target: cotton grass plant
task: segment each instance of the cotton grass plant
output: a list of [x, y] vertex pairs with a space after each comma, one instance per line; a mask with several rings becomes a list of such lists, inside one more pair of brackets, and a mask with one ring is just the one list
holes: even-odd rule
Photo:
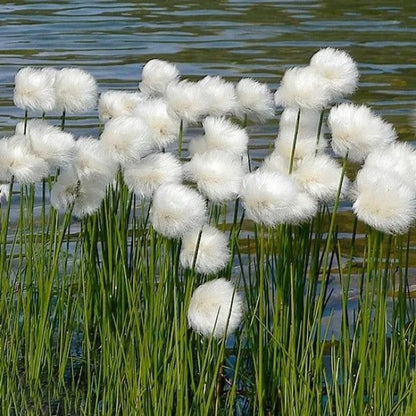
[[[16, 74], [14, 103], [26, 113], [11, 135], [0, 140], [0, 268], [1, 278], [0, 317], [1, 330], [0, 399], [1, 414], [201, 414], [279, 414], [283, 415], [414, 414], [416, 401], [414, 369], [415, 337], [413, 292], [410, 287], [412, 227], [416, 218], [414, 151], [410, 145], [398, 142], [396, 130], [368, 107], [344, 101], [357, 89], [358, 69], [352, 58], [345, 52], [325, 47], [312, 56], [308, 66], [287, 69], [274, 93], [266, 85], [249, 78], [233, 83], [215, 75], [194, 82], [182, 77], [174, 64], [154, 58], [143, 66], [138, 91], [103, 91], [99, 97], [93, 76], [76, 68], [24, 68]], [[278, 132], [270, 140], [272, 148], [260, 163], [253, 163], [249, 155], [252, 123], [262, 124], [276, 116], [280, 122]], [[65, 125], [65, 112], [89, 111], [99, 105], [96, 137], [74, 137]], [[45, 113], [62, 110], [62, 119], [34, 119], [31, 113]], [[340, 318], [332, 316], [331, 301], [338, 295]], [[357, 286], [357, 304], [352, 311], [350, 292]], [[332, 293], [332, 280], [339, 280], [340, 293]]]

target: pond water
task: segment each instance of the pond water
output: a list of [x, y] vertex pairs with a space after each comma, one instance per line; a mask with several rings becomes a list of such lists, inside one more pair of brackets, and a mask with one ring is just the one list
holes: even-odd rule
[[416, 104], [416, 3], [412, 0], [383, 0], [375, 2], [302, 0], [298, 1], [263, 0], [251, 1], [236, 0], [208, 1], [116, 1], [112, 0], [90, 1], [73, 0], [41, 1], [5, 1], [0, 6], [1, 59], [0, 64], [0, 133], [6, 135], [12, 132], [17, 117], [21, 117], [21, 111], [14, 108], [12, 98], [14, 75], [22, 67], [30, 65], [43, 66], [78, 66], [90, 71], [96, 78], [102, 91], [110, 88], [121, 89], [136, 89], [143, 64], [154, 57], [176, 63], [183, 77], [196, 78], [206, 75], [221, 75], [232, 81], [247, 75], [266, 83], [273, 89], [277, 87], [284, 72], [290, 66], [307, 64], [311, 55], [319, 48], [329, 46], [345, 49], [357, 61], [361, 75], [359, 89], [351, 100], [368, 104], [395, 126], [404, 140], [414, 140], [414, 132], [410, 127], [410, 116]]
[[[13, 90], [15, 73], [24, 66], [77, 66], [89, 71], [97, 80], [101, 91], [112, 89], [136, 90], [144, 63], [153, 58], [164, 59], [176, 64], [184, 78], [197, 79], [207, 75], [220, 75], [233, 82], [243, 77], [252, 77], [276, 89], [285, 70], [294, 65], [306, 65], [314, 52], [320, 48], [328, 46], [344, 49], [357, 61], [361, 76], [358, 90], [350, 100], [369, 105], [386, 120], [394, 124], [402, 140], [413, 141], [415, 137], [412, 118], [416, 108], [416, 2], [412, 0], [385, 0], [370, 2], [336, 0], [260, 1], [225, 0], [221, 1], [149, 1], [137, 2], [122, 0], [83, 1], [79, 0], [61, 1], [6, 1], [0, 7], [0, 33], [2, 58], [0, 62], [0, 135], [5, 136], [13, 134], [15, 125], [23, 116], [22, 111], [13, 107]], [[251, 127], [249, 131], [254, 149], [252, 155], [259, 159], [264, 156], [275, 136], [277, 125], [277, 119], [262, 126]], [[76, 135], [98, 133], [97, 113], [67, 120], [68, 129]]]

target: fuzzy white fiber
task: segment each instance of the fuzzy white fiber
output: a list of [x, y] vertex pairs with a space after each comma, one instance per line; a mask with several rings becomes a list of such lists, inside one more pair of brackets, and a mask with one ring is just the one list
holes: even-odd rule
[[169, 238], [180, 238], [186, 233], [193, 229], [202, 227], [206, 220], [206, 204], [204, 199], [200, 193], [190, 187], [180, 184], [174, 184], [162, 184], [154, 193], [150, 215], [150, 220], [157, 233]]
[[233, 283], [223, 278], [213, 280], [199, 286], [192, 295], [188, 311], [188, 323], [195, 331], [206, 337], [212, 336], [219, 338], [230, 334], [235, 331], [240, 324], [243, 312], [243, 301], [241, 296], [235, 289]]
[[199, 273], [207, 274], [216, 273], [225, 267], [230, 257], [230, 252], [228, 242], [228, 236], [216, 228], [209, 225], [203, 225], [202, 232], [198, 229], [193, 230], [185, 234], [182, 238], [182, 248], [180, 256], [181, 265], [185, 268], [192, 268], [195, 255], [196, 254], [195, 270]]
[[366, 169], [380, 169], [391, 174], [393, 174], [404, 183], [413, 188], [416, 189], [416, 152], [413, 146], [408, 143], [402, 142], [394, 142], [389, 145], [380, 149], [376, 149], [369, 153], [365, 160], [364, 167]]
[[331, 98], [330, 92], [327, 87], [322, 77], [317, 70], [309, 66], [304, 67], [296, 67], [288, 69], [283, 76], [279, 87], [275, 93], [274, 98], [276, 106], [296, 108], [317, 109], [321, 109], [327, 106]]
[[401, 182], [398, 178], [391, 174], [375, 169], [368, 168], [358, 174], [356, 182], [355, 201], [353, 205], [353, 210], [358, 219], [378, 230], [390, 234], [401, 234], [407, 232], [414, 222], [416, 218], [416, 195], [414, 189]]
[[[320, 111], [307, 109], [302, 109], [300, 112], [297, 136], [297, 140], [308, 139], [312, 138], [317, 139], [319, 128], [321, 113]], [[298, 114], [298, 110], [291, 108], [285, 108], [280, 117], [278, 137], [281, 138], [293, 141], [296, 131], [296, 127]], [[327, 130], [326, 125], [322, 122], [319, 139], [322, 141]]]
[[306, 193], [301, 191], [299, 187], [291, 176], [262, 170], [258, 170], [246, 175], [243, 180], [240, 195], [247, 217], [257, 223], [263, 224], [267, 226], [273, 226], [284, 223], [290, 223], [294, 224], [302, 222], [311, 218], [315, 215], [317, 208], [317, 201]]
[[136, 92], [130, 92], [118, 90], [108, 90], [100, 95], [98, 103], [98, 107], [99, 119], [105, 122], [113, 118], [124, 116], [131, 116], [137, 105], [147, 99], [146, 95]]
[[200, 84], [186, 80], [183, 80], [178, 82], [174, 81], [168, 84], [165, 93], [165, 97], [172, 111], [182, 120], [187, 123], [194, 123], [200, 120], [206, 111], [207, 104], [204, 100]]
[[209, 116], [224, 116], [231, 115], [234, 111], [237, 104], [237, 99], [234, 84], [226, 81], [222, 78], [218, 76], [207, 76], [197, 82], [202, 95], [202, 102], [204, 105], [204, 115]]
[[89, 73], [78, 68], [64, 68], [56, 72], [55, 83], [55, 88], [57, 99], [57, 106], [62, 110], [64, 110], [69, 113], [78, 113], [91, 110], [96, 106], [98, 97], [98, 88], [94, 77]]
[[115, 161], [123, 165], [129, 163], [136, 161], [148, 154], [154, 149], [155, 145], [151, 139], [151, 135], [144, 121], [137, 117], [130, 116], [125, 116], [112, 119], [107, 122], [100, 137], [104, 151], [108, 152], [113, 157]]
[[177, 140], [180, 126], [180, 119], [170, 111], [167, 102], [162, 99], [153, 99], [144, 101], [137, 105], [133, 113], [133, 115], [140, 117], [146, 125], [150, 134], [151, 139], [155, 142], [156, 147], [161, 150]]
[[210, 117], [205, 118], [202, 124], [205, 134], [205, 138], [208, 148], [212, 150], [217, 149], [227, 151], [240, 156], [247, 152], [248, 140], [249, 139], [246, 130], [233, 123], [224, 117]]
[[80, 181], [74, 169], [70, 167], [62, 170], [57, 180], [53, 185], [51, 192], [51, 205], [56, 209], [60, 211], [67, 211], [72, 208], [72, 214], [78, 218], [82, 218], [91, 214], [98, 210], [106, 194], [106, 187], [94, 180], [87, 179]]
[[334, 100], [353, 93], [357, 87], [359, 75], [358, 69], [356, 64], [349, 54], [344, 51], [328, 47], [328, 48], [321, 49], [313, 55], [310, 61], [310, 66], [316, 69], [326, 82], [328, 87]]
[[49, 165], [44, 159], [37, 156], [32, 153], [27, 142], [26, 136], [18, 135], [0, 139], [0, 181], [5, 182], [10, 182], [13, 176], [15, 181], [24, 184], [36, 183], [49, 175]]
[[239, 192], [244, 171], [240, 157], [234, 155], [220, 150], [213, 150], [200, 154], [195, 154], [190, 161], [184, 165], [184, 172], [186, 177], [192, 181], [196, 182], [199, 191], [207, 197], [211, 201], [215, 203], [219, 203], [232, 200], [236, 198]]
[[188, 150], [191, 157], [195, 155], [196, 154], [201, 154], [206, 152], [210, 150], [209, 149], [205, 136], [199, 136], [191, 139], [188, 144]]
[[175, 156], [170, 153], [155, 153], [147, 156], [140, 160], [139, 162], [126, 166], [124, 170], [124, 179], [128, 187], [138, 196], [144, 198], [150, 198], [159, 186], [166, 183], [175, 183], [180, 184], [183, 178], [182, 165], [180, 161]]
[[[317, 200], [328, 203], [334, 200], [337, 195], [342, 175], [342, 169], [338, 162], [328, 155], [323, 154], [315, 156], [310, 156], [305, 158], [301, 161], [293, 172], [293, 177], [301, 186], [304, 190]], [[349, 179], [344, 175], [341, 189], [340, 198], [347, 198], [349, 187]]]
[[266, 84], [262, 83], [250, 78], [243, 78], [237, 83], [236, 88], [237, 104], [234, 112], [238, 118], [243, 119], [246, 115], [248, 119], [261, 122], [273, 118], [275, 114], [274, 96]]
[[[293, 166], [295, 167], [306, 157], [313, 156], [316, 154], [322, 154], [327, 147], [327, 140], [324, 138], [320, 139], [318, 144], [315, 137], [311, 137], [307, 138], [298, 139], [296, 143], [295, 150], [293, 158]], [[293, 137], [287, 136], [279, 135], [275, 141], [275, 147], [274, 151], [280, 154], [286, 160], [290, 161], [292, 155], [293, 141]]]
[[157, 59], [152, 59], [145, 64], [142, 70], [142, 80], [139, 84], [139, 89], [143, 92], [149, 95], [158, 97], [164, 95], [167, 85], [171, 82], [177, 80], [179, 77], [179, 71], [175, 65], [166, 61]]
[[54, 86], [55, 77], [53, 69], [26, 67], [18, 71], [15, 76], [14, 103], [17, 107], [22, 109], [37, 110], [44, 112], [48, 112], [54, 110], [56, 106], [56, 94]]
[[279, 153], [279, 152], [275, 150], [267, 156], [260, 165], [259, 170], [272, 172], [277, 173], [287, 174], [289, 171], [290, 160], [286, 157]]
[[4, 183], [0, 184], [0, 206], [3, 202], [7, 202], [10, 196], [10, 183], [8, 183], [2, 184]]
[[104, 149], [100, 140], [92, 137], [79, 137], [76, 142], [74, 160], [73, 165], [77, 173], [78, 178], [83, 182], [87, 180], [99, 182], [104, 187], [113, 181], [116, 175], [117, 165], [113, 158]]
[[336, 155], [343, 157], [348, 154], [349, 160], [356, 162], [362, 162], [365, 158], [372, 150], [386, 146], [396, 140], [397, 135], [392, 125], [384, 121], [378, 116], [373, 113], [370, 108], [363, 105], [359, 106], [348, 103], [343, 103], [331, 109], [328, 118], [328, 123], [332, 136], [332, 147]]
[[[75, 149], [75, 140], [72, 134], [63, 131], [59, 128], [48, 124], [46, 121], [34, 119], [32, 120], [28, 120], [26, 128], [26, 133], [28, 145], [32, 153], [48, 162], [51, 167], [61, 167], [70, 164], [73, 160]], [[24, 122], [19, 122], [16, 126], [16, 134], [23, 134], [24, 130]]]

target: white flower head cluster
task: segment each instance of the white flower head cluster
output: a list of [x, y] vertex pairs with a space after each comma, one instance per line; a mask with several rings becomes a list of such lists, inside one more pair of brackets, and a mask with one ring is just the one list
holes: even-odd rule
[[349, 160], [357, 162], [362, 162], [369, 153], [374, 149], [386, 146], [396, 140], [397, 135], [392, 125], [382, 120], [382, 118], [374, 114], [371, 109], [363, 105], [358, 106], [350, 103], [343, 103], [331, 109], [328, 118], [328, 123], [332, 137], [332, 147], [336, 155], [343, 157], [348, 156]]
[[99, 117], [101, 121], [105, 122], [113, 118], [124, 116], [131, 116], [136, 107], [147, 98], [147, 96], [137, 92], [122, 91], [116, 90], [109, 90], [102, 93], [99, 98], [98, 107]]
[[319, 201], [330, 203], [337, 197], [338, 190], [341, 184], [340, 194], [339, 196], [342, 200], [348, 196], [349, 186], [349, 179], [343, 176], [341, 167], [336, 160], [326, 154], [304, 157], [293, 172], [293, 177], [302, 188], [306, 192]]
[[205, 116], [222, 116], [231, 115], [234, 111], [237, 104], [237, 99], [234, 85], [230, 82], [225, 81], [224, 79], [218, 76], [206, 76], [197, 82], [197, 84], [200, 89], [202, 98], [202, 103], [204, 107], [203, 114]]
[[136, 107], [133, 112], [133, 116], [136, 116], [143, 120], [146, 126], [151, 139], [155, 144], [156, 147], [161, 150], [165, 148], [177, 140], [177, 138], [180, 126], [180, 119], [171, 112], [166, 101], [162, 99], [152, 99], [150, 100], [145, 100], [138, 105]]
[[55, 81], [55, 87], [57, 98], [57, 106], [62, 110], [64, 110], [69, 113], [75, 113], [87, 111], [93, 109], [96, 105], [98, 97], [98, 88], [95, 80], [93, 76], [87, 72], [78, 68], [64, 68], [56, 72]]
[[150, 214], [150, 220], [156, 232], [168, 238], [180, 238], [188, 232], [197, 228], [201, 228], [206, 221], [207, 213], [205, 199], [195, 190], [182, 184], [168, 183], [158, 187], [154, 194]]
[[201, 230], [195, 229], [185, 234], [182, 238], [182, 250], [180, 256], [181, 265], [185, 268], [191, 268], [195, 262], [195, 271], [205, 274], [216, 273], [225, 267], [230, 257], [230, 251], [228, 245], [228, 236], [216, 228], [205, 224]]
[[331, 102], [339, 99], [354, 92], [357, 86], [359, 74], [356, 64], [349, 54], [343, 51], [332, 48], [324, 48], [315, 53], [312, 57], [308, 66], [291, 68], [286, 71], [283, 76], [279, 87], [275, 93], [274, 99], [277, 106], [287, 107], [298, 109], [315, 109], [319, 110], [323, 109]]
[[236, 88], [237, 104], [235, 109], [235, 113], [238, 118], [243, 119], [246, 115], [250, 120], [263, 122], [274, 117], [275, 113], [275, 109], [273, 95], [267, 85], [250, 78], [243, 78], [237, 83]]
[[57, 100], [56, 93], [54, 86], [55, 78], [55, 72], [51, 69], [41, 68], [25, 67], [17, 72], [15, 78], [14, 103], [18, 108], [30, 110], [39, 110], [44, 112], [48, 112], [55, 109]]
[[133, 163], [125, 167], [124, 172], [124, 179], [128, 187], [137, 195], [142, 198], [151, 198], [154, 193], [162, 184], [171, 183], [181, 184], [183, 175], [182, 166], [179, 160], [170, 153], [153, 153], [141, 159], [138, 163]]
[[178, 80], [179, 76], [179, 71], [175, 65], [163, 60], [156, 59], [152, 59], [145, 64], [142, 70], [142, 80], [139, 84], [139, 88], [142, 92], [152, 96], [160, 97], [163, 96], [169, 83]]
[[244, 171], [241, 160], [242, 159], [230, 153], [219, 150], [212, 150], [199, 154], [195, 154], [190, 161], [185, 164], [184, 168], [186, 177], [192, 181], [196, 182], [199, 191], [211, 201], [217, 203], [233, 200], [238, 196]]
[[259, 169], [252, 173], [245, 175], [240, 192], [240, 196], [248, 218], [255, 222], [270, 226], [286, 223], [295, 224], [309, 220], [315, 215], [318, 207], [316, 200], [301, 190], [293, 178], [289, 175], [276, 173]]
[[48, 112], [57, 109], [73, 113], [81, 112], [90, 110], [95, 107], [98, 95], [98, 88], [95, 80], [93, 76], [87, 72], [78, 68], [63, 68], [59, 70], [52, 68], [38, 68], [26, 67], [18, 71], [15, 77], [14, 102], [17, 107], [27, 110], [38, 110], [44, 112]]
[[21, 135], [16, 135], [0, 139], [0, 182], [10, 182], [13, 180], [22, 184], [28, 184], [38, 182], [49, 175], [49, 164], [42, 158], [31, 152], [25, 136]]
[[[28, 120], [26, 128], [26, 139], [28, 147], [33, 154], [43, 159], [49, 164], [50, 168], [54, 168], [64, 166], [70, 164], [73, 159], [75, 148], [75, 140], [71, 133], [65, 132], [58, 128], [47, 123], [46, 121], [33, 119], [34, 120]], [[19, 122], [16, 126], [16, 134], [24, 135], [24, 122]]]
[[224, 278], [220, 278], [208, 282], [199, 286], [192, 295], [188, 311], [188, 320], [190, 327], [200, 334], [206, 337], [214, 336], [216, 338], [221, 338], [230, 334], [236, 330], [240, 324], [243, 312], [243, 301], [241, 296], [236, 290], [233, 284]]
[[154, 149], [154, 143], [151, 139], [151, 135], [144, 121], [138, 117], [128, 116], [122, 116], [110, 120], [106, 123], [100, 138], [105, 151], [112, 155], [115, 161], [123, 165], [136, 161], [148, 154]]
[[91, 214], [98, 210], [105, 196], [107, 187], [114, 179], [116, 174], [117, 165], [111, 156], [103, 149], [102, 144], [99, 140], [91, 137], [79, 137], [75, 144], [75, 149], [72, 162], [69, 166], [64, 166], [57, 180], [53, 185], [51, 193], [51, 204], [55, 209], [67, 211], [72, 209], [72, 214], [80, 218]]
[[358, 69], [356, 63], [348, 53], [344, 51], [328, 47], [328, 48], [321, 49], [313, 55], [310, 61], [310, 66], [316, 70], [321, 75], [325, 81], [327, 89], [331, 92], [332, 99], [337, 99], [353, 93], [357, 87], [359, 75]]
[[275, 93], [274, 98], [276, 106], [288, 107], [298, 109], [298, 108], [307, 109], [316, 109], [321, 110], [327, 106], [331, 99], [330, 91], [326, 87], [322, 77], [317, 70], [309, 66], [304, 67], [296, 67], [288, 69], [283, 76], [279, 87]]
[[206, 110], [201, 89], [197, 82], [193, 82], [186, 80], [179, 81], [173, 81], [168, 84], [165, 93], [165, 97], [174, 114], [186, 123], [194, 123], [200, 121]]
[[51, 191], [51, 204], [56, 210], [70, 211], [75, 217], [82, 218], [92, 214], [98, 210], [106, 194], [106, 188], [97, 183], [93, 180], [80, 180], [74, 167], [70, 167], [62, 170], [57, 181], [54, 184]]
[[415, 181], [416, 175], [416, 153], [411, 146], [405, 143], [392, 143], [391, 145], [375, 150], [368, 155], [364, 164], [357, 174], [353, 190], [353, 210], [359, 219], [377, 230], [390, 234], [401, 234], [407, 232], [409, 227], [413, 225], [416, 219], [416, 185]]

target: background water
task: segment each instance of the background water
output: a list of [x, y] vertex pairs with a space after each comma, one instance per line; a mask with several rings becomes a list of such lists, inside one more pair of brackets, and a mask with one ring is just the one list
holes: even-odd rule
[[[410, 127], [410, 118], [416, 104], [416, 3], [412, 0], [386, 0], [369, 2], [336, 0], [258, 1], [229, 0], [223, 1], [101, 1], [62, 0], [50, 1], [2, 1], [0, 9], [0, 133], [4, 135], [12, 134], [17, 117], [22, 117], [21, 111], [12, 106], [14, 74], [23, 66], [76, 66], [86, 69], [95, 76], [102, 92], [108, 89], [136, 89], [143, 64], [153, 58], [167, 59], [177, 65], [183, 77], [199, 78], [205, 75], [221, 75], [232, 81], [248, 75], [268, 84], [273, 89], [277, 88], [283, 73], [290, 66], [307, 64], [311, 55], [319, 48], [329, 46], [345, 49], [357, 61], [361, 75], [359, 89], [351, 99], [355, 102], [368, 104], [387, 120], [393, 123], [404, 140], [414, 140], [414, 132]], [[91, 117], [91, 123], [82, 122], [93, 127], [96, 121]], [[83, 124], [74, 122], [74, 128]]]
[[[0, 13], [0, 135], [12, 135], [16, 122], [23, 116], [22, 111], [13, 107], [13, 89], [15, 73], [24, 66], [77, 66], [89, 71], [97, 80], [101, 91], [112, 89], [133, 90], [137, 88], [143, 65], [151, 58], [164, 59], [176, 64], [184, 78], [197, 79], [207, 75], [220, 75], [233, 82], [248, 76], [269, 84], [272, 90], [276, 89], [285, 70], [293, 65], [306, 65], [312, 54], [320, 48], [329, 46], [344, 49], [357, 61], [361, 76], [358, 91], [351, 98], [352, 102], [368, 104], [385, 119], [394, 124], [402, 140], [413, 141], [415, 137], [412, 121], [416, 106], [416, 2], [412, 0], [388, 0], [367, 2], [338, 0], [256, 1], [229, 0], [225, 1], [150, 1], [140, 2], [107, 0], [101, 1], [6, 1], [2, 0]], [[276, 134], [278, 118], [262, 126], [250, 127], [252, 153], [258, 160], [264, 156]], [[97, 113], [93, 112], [82, 117], [70, 118], [67, 122], [68, 129], [75, 134], [98, 134]], [[336, 308], [339, 286], [333, 281], [332, 306]], [[353, 308], [356, 288], [352, 286], [351, 303]]]

